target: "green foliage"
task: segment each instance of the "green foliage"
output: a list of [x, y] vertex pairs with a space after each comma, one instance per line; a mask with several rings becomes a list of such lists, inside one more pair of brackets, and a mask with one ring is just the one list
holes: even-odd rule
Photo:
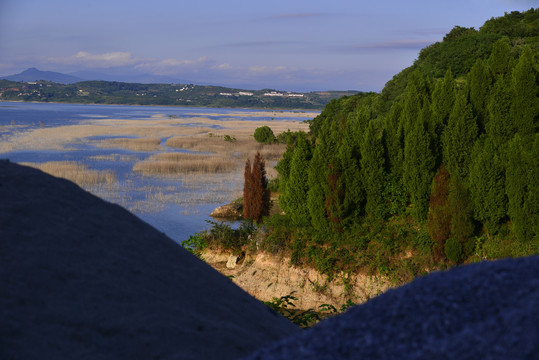
[[385, 177], [385, 167], [384, 150], [382, 142], [378, 135], [378, 131], [374, 125], [372, 120], [368, 125], [363, 136], [361, 147], [361, 176], [366, 195], [366, 200], [365, 209], [366, 213], [376, 218], [384, 218], [387, 212], [385, 204], [382, 197]]
[[443, 135], [443, 156], [448, 170], [452, 177], [457, 177], [461, 179], [465, 179], [468, 173], [472, 149], [478, 134], [478, 130], [475, 118], [473, 116], [471, 104], [470, 106], [463, 91], [457, 97], [455, 104], [451, 112], [447, 126]]
[[255, 129], [254, 136], [253, 134], [255, 140], [260, 143], [266, 144], [270, 144], [275, 143], [277, 139], [276, 138], [271, 128], [267, 126], [262, 126], [264, 127], [259, 127]]
[[434, 177], [431, 191], [427, 224], [428, 233], [434, 242], [435, 246], [433, 250], [437, 257], [441, 258], [442, 253], [446, 239], [451, 235], [451, 210], [449, 202], [449, 191], [450, 177], [449, 173], [443, 165], [442, 165]]
[[532, 138], [537, 130], [537, 121], [539, 118], [539, 99], [538, 95], [539, 91], [538, 78], [538, 74], [535, 68], [533, 58], [533, 54], [530, 47], [526, 46], [523, 51], [512, 73], [512, 101], [510, 111], [512, 121], [514, 121], [517, 133], [524, 139]]
[[456, 177], [451, 179], [449, 190], [449, 203], [451, 214], [451, 235], [462, 243], [463, 243], [473, 235], [475, 228], [473, 220], [473, 210], [469, 192], [464, 183], [460, 178]]
[[309, 162], [311, 158], [311, 148], [305, 135], [301, 135], [298, 139], [290, 164], [290, 173], [286, 188], [281, 195], [284, 201], [281, 205], [287, 214], [290, 214], [292, 222], [298, 226], [305, 226], [310, 224], [310, 217], [306, 201], [308, 190], [308, 172]]
[[504, 170], [501, 161], [493, 143], [489, 138], [478, 140], [474, 147], [469, 177], [470, 188], [475, 218], [483, 223], [486, 227], [488, 232], [492, 234], [497, 232], [500, 222], [506, 214], [507, 200], [505, 193], [505, 179]]
[[421, 116], [406, 135], [405, 139], [404, 156], [404, 183], [410, 194], [413, 205], [413, 213], [416, 219], [420, 221], [425, 220], [427, 216], [430, 190], [435, 169], [435, 159], [432, 150], [431, 138], [425, 128], [425, 119], [429, 110], [430, 104], [426, 104], [421, 112]]
[[492, 79], [487, 67], [485, 66], [485, 62], [481, 59], [477, 59], [470, 71], [467, 83], [469, 91], [469, 96], [474, 114], [477, 118], [479, 129], [482, 133], [484, 131], [487, 114], [487, 106], [488, 96], [492, 83]]
[[224, 141], [234, 143], [238, 140], [233, 136], [227, 135], [226, 135], [224, 135]]
[[488, 59], [487, 63], [492, 75], [496, 79], [504, 78], [511, 72], [513, 59], [511, 53], [511, 48], [510, 41], [508, 37], [503, 37], [494, 43], [490, 56]]
[[509, 83], [505, 78], [500, 78], [494, 85], [491, 91], [488, 104], [487, 105], [487, 121], [485, 125], [486, 133], [493, 143], [496, 148], [498, 148], [511, 139], [515, 129], [513, 121], [510, 116], [510, 110], [512, 101], [511, 90]]
[[533, 219], [537, 217], [537, 213], [532, 210], [533, 206], [530, 206], [530, 202], [535, 195], [531, 195], [534, 183], [537, 183], [537, 178], [532, 173], [534, 170], [534, 160], [530, 152], [525, 148], [519, 135], [517, 134], [508, 145], [508, 156], [506, 176], [506, 184], [505, 188], [508, 199], [508, 211], [512, 224], [514, 233], [516, 238], [521, 241], [529, 241], [533, 236]]
[[206, 238], [206, 233], [200, 232], [190, 236], [188, 239], [181, 242], [182, 247], [196, 256], [200, 258], [202, 251], [208, 247], [207, 239]]
[[445, 254], [448, 260], [449, 260], [455, 263], [459, 263], [461, 260], [463, 256], [463, 249], [461, 244], [459, 240], [455, 238], [451, 237], [445, 242]]

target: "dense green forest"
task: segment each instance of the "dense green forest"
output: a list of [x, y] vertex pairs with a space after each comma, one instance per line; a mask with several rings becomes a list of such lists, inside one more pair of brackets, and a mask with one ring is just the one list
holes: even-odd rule
[[256, 90], [252, 91], [225, 87], [185, 84], [146, 84], [100, 81], [84, 81], [66, 85], [48, 81], [22, 82], [17, 82], [0, 79], [0, 100], [13, 101], [59, 102], [68, 103], [91, 104], [161, 105], [170, 106], [227, 107], [286, 109], [313, 109], [320, 110], [331, 100], [346, 95], [356, 94], [358, 91], [327, 91], [300, 93], [279, 92], [271, 89]]
[[479, 29], [456, 27], [440, 42], [423, 49], [414, 64], [395, 76], [380, 93], [365, 93], [333, 100], [310, 122], [310, 132], [299, 134], [278, 163], [280, 204], [285, 213], [266, 218], [263, 228], [267, 235], [261, 246], [268, 251], [289, 253], [293, 264], [308, 264], [327, 274], [346, 274], [365, 269], [390, 276], [398, 283], [406, 281], [428, 270], [481, 259], [539, 253], [539, 164], [538, 103], [539, 11], [532, 9], [523, 13], [515, 12], [489, 20]]

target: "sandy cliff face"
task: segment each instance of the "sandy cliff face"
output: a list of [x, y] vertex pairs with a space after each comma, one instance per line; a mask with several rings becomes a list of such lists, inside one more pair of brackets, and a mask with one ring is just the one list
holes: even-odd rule
[[358, 274], [346, 279], [341, 276], [337, 276], [329, 282], [326, 275], [322, 275], [312, 268], [290, 266], [290, 259], [263, 253], [241, 257], [235, 262], [236, 256], [213, 250], [207, 250], [203, 253], [203, 257], [206, 262], [226, 276], [232, 276], [232, 281], [253, 296], [264, 301], [269, 301], [273, 298], [291, 294], [299, 299], [294, 303], [298, 309], [316, 309], [323, 304], [331, 304], [338, 308], [349, 299], [358, 304], [363, 302], [387, 290], [390, 286], [389, 282], [381, 277]]

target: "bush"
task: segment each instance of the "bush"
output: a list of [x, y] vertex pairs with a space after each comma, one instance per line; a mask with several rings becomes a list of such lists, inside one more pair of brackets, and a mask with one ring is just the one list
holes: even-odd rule
[[264, 126], [256, 129], [254, 133], [254, 137], [257, 142], [265, 144], [271, 144], [276, 142], [276, 138], [272, 130], [268, 126]]
[[463, 249], [461, 244], [460, 241], [456, 238], [452, 237], [448, 239], [447, 239], [445, 243], [445, 252], [447, 259], [455, 263], [459, 263], [461, 261], [463, 253]]

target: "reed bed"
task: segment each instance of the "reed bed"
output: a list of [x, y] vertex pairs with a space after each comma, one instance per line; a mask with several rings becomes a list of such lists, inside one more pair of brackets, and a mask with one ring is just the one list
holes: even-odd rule
[[36, 168], [53, 176], [63, 178], [71, 181], [82, 187], [87, 187], [101, 185], [113, 185], [118, 181], [115, 173], [111, 171], [102, 171], [90, 169], [85, 165], [81, 163], [72, 161], [51, 161], [53, 162], [37, 163], [22, 163], [20, 164]]
[[238, 166], [238, 162], [229, 158], [218, 156], [194, 154], [176, 153], [160, 153], [150, 156], [149, 159], [135, 163], [133, 171], [147, 175], [171, 175], [193, 173], [201, 174], [214, 173], [224, 173], [234, 171]]
[[146, 151], [156, 151], [161, 149], [161, 138], [115, 138], [113, 139], [109, 139], [101, 140], [97, 145], [104, 148], [122, 148], [133, 151], [137, 151], [141, 152]]

